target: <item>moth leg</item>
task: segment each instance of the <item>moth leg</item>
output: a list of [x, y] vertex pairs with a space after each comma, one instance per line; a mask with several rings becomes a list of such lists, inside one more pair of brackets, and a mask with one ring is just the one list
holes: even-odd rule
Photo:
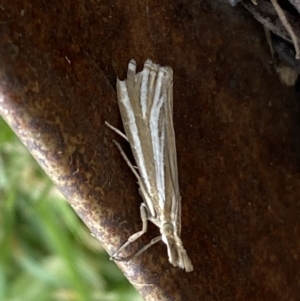
[[154, 238], [146, 245], [139, 250], [135, 253], [134, 254], [129, 256], [124, 259], [120, 259], [120, 258], [114, 260], [125, 261], [127, 261], [133, 258], [137, 257], [145, 251], [150, 247], [158, 242], [162, 239], [162, 235], [158, 236]]
[[[128, 245], [136, 240], [146, 232], [147, 230], [148, 217], [147, 212], [147, 207], [143, 202], [140, 207], [140, 213], [142, 221], [142, 230], [130, 236], [126, 243], [121, 246], [110, 258], [111, 260], [126, 261], [138, 256], [148, 248], [152, 245], [161, 240], [161, 236], [159, 236], [151, 240], [148, 244], [132, 255], [125, 258], [121, 258], [116, 255], [119, 253], [128, 246]], [[141, 190], [143, 187], [143, 183], [141, 180], [140, 176], [126, 155], [119, 143], [114, 140], [113, 141], [119, 150], [123, 158], [134, 174], [138, 180]], [[127, 137], [117, 129], [112, 126], [108, 123], [106, 121], [106, 125], [110, 128], [115, 131], [127, 140]]]
[[139, 183], [142, 183], [140, 176], [137, 172], [135, 167], [132, 164], [126, 155], [119, 143], [114, 140], [113, 141], [119, 150], [123, 158], [134, 174], [137, 178]]
[[140, 207], [140, 214], [142, 221], [142, 230], [137, 232], [129, 237], [126, 243], [123, 244], [110, 258], [110, 259], [122, 261], [126, 261], [131, 259], [135, 254], [132, 255], [125, 258], [121, 258], [116, 255], [121, 252], [124, 249], [130, 244], [136, 240], [145, 233], [147, 232], [147, 226], [148, 222], [147, 215], [147, 211], [146, 207], [144, 203], [142, 203]]
[[115, 132], [127, 141], [128, 141], [128, 139], [125, 134], [121, 132], [121, 131], [110, 124], [106, 121], [105, 120], [105, 125]]

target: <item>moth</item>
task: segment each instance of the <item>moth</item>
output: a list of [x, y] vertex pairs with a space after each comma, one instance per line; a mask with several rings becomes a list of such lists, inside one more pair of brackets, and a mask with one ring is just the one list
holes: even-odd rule
[[[117, 90], [118, 104], [124, 128], [126, 135], [106, 122], [107, 126], [116, 132], [129, 142], [137, 168], [132, 164], [118, 143], [114, 141], [124, 159], [138, 180], [140, 194], [143, 200], [140, 209], [142, 224], [142, 230], [134, 234], [112, 255], [111, 259], [120, 261], [129, 260], [139, 255], [151, 246], [161, 240], [166, 244], [169, 260], [172, 265], [185, 269], [188, 273], [194, 269], [180, 238], [181, 230], [181, 198], [179, 190], [177, 160], [174, 129], [173, 124], [173, 72], [171, 67], [162, 67], [148, 59], [145, 61], [143, 71], [136, 73], [136, 63], [133, 59], [128, 63], [127, 79], [123, 81], [117, 79]], [[132, 255], [125, 258], [119, 257], [120, 252], [146, 232], [148, 221], [154, 223], [160, 230], [160, 235], [152, 239], [148, 244]]]

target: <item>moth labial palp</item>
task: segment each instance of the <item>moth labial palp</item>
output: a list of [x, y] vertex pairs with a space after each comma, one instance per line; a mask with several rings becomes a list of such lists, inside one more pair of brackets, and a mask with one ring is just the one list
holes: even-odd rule
[[[137, 166], [137, 170], [132, 164], [118, 143], [114, 141], [122, 156], [138, 180], [139, 188], [143, 201], [140, 207], [140, 211], [142, 222], [142, 230], [130, 236], [128, 240], [112, 255], [110, 259], [124, 261], [138, 256], [152, 245], [161, 240], [166, 244], [169, 260], [172, 265], [185, 269], [188, 273], [194, 269], [180, 238], [181, 230], [181, 199], [179, 190], [177, 160], [174, 128], [173, 123], [173, 72], [171, 67], [162, 67], [154, 63], [149, 59], [145, 61], [143, 71], [136, 73], [136, 62], [132, 59], [128, 64], [127, 78], [123, 81], [117, 80], [117, 88], [118, 104], [126, 136], [106, 121], [107, 126], [116, 132], [129, 142]], [[120, 252], [146, 232], [148, 220], [155, 224], [160, 230], [160, 235], [154, 238], [137, 252], [125, 258], [119, 257]]]

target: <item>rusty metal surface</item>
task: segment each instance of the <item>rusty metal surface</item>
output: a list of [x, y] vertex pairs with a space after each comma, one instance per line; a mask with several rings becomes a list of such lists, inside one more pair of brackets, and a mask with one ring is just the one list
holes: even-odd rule
[[[222, 1], [180, 1], [176, 0], [116, 1], [59, 1], [5, 1], [0, 11], [0, 110], [2, 115], [60, 189], [78, 214], [111, 254], [129, 235], [140, 229], [139, 206], [141, 201], [134, 178], [111, 141], [116, 135], [103, 126], [105, 120], [121, 128], [121, 123], [116, 102], [115, 86], [116, 76], [124, 77], [129, 59], [135, 58], [140, 66], [147, 57], [160, 64], [173, 66], [174, 74], [174, 118], [178, 153], [179, 175], [182, 198], [182, 239], [195, 268], [195, 272], [187, 273], [168, 264], [165, 245], [159, 244], [131, 262], [119, 264], [124, 273], [147, 300], [297, 300], [300, 292], [299, 258], [300, 248], [300, 185], [299, 102], [293, 90], [282, 85], [270, 64], [270, 54], [262, 31], [249, 14]], [[132, 252], [157, 234], [155, 227], [151, 226], [149, 232], [127, 251]], [[126, 142], [121, 141], [128, 153]]]

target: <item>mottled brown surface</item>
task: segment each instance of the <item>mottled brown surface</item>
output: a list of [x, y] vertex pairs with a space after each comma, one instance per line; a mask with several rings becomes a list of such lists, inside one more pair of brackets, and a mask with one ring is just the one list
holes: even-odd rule
[[[125, 274], [147, 300], [243, 300], [248, 301], [299, 300], [300, 288], [300, 188], [299, 102], [293, 90], [282, 86], [270, 63], [270, 54], [261, 28], [248, 13], [237, 7], [233, 8], [224, 1], [180, 1], [176, 0], [120, 1], [75, 1], [16, 0], [3, 2], [0, 12], [0, 109], [3, 116], [49, 175], [62, 191], [76, 211], [109, 252], [113, 251], [132, 233], [140, 229], [139, 207], [140, 199], [134, 177], [111, 141], [116, 135], [104, 126], [105, 119], [121, 128], [121, 123], [116, 102], [115, 86], [116, 76], [124, 77], [129, 59], [134, 57], [140, 65], [148, 57], [161, 64], [172, 66], [174, 71], [174, 112], [182, 201], [182, 239], [195, 268], [194, 272], [188, 274], [168, 264], [165, 245], [159, 243], [139, 258], [120, 265]], [[152, 225], [148, 234], [129, 249], [134, 251], [158, 233]]]

